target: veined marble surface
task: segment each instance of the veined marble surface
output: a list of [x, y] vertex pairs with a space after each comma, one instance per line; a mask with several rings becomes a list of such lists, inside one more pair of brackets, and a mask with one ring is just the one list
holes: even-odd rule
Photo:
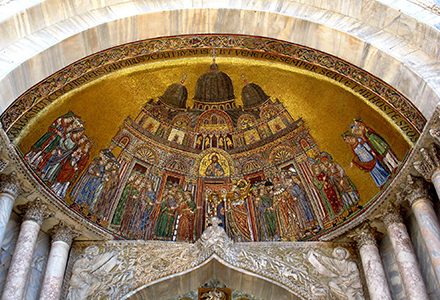
[[340, 57], [380, 77], [410, 98], [428, 119], [439, 101], [440, 91], [440, 32], [437, 27], [440, 22], [439, 16], [420, 6], [405, 0], [341, 0], [229, 1], [224, 0], [208, 1], [171, 1], [146, 0], [142, 1], [114, 0], [69, 1], [49, 0], [40, 3], [36, 0], [30, 7], [19, 9], [20, 0], [16, 0], [0, 6], [0, 112], [4, 110], [18, 96], [34, 84], [67, 65], [89, 54], [120, 44], [153, 37], [197, 33], [234, 33], [265, 36], [302, 44]]

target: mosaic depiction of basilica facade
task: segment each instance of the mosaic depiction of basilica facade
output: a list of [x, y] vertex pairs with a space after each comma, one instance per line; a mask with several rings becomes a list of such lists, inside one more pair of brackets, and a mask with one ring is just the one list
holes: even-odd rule
[[[85, 134], [85, 125], [75, 113], [69, 112], [56, 119], [45, 134], [36, 142], [24, 157], [38, 176], [62, 199], [75, 210], [119, 236], [131, 239], [193, 241], [199, 237], [211, 216], [218, 216], [230, 237], [237, 241], [266, 241], [307, 239], [345, 220], [361, 208], [359, 192], [354, 184], [331, 154], [319, 148], [302, 118], [294, 120], [280, 100], [269, 97], [260, 86], [246, 81], [241, 93], [243, 106], [237, 107], [231, 78], [212, 63], [210, 71], [198, 78], [192, 108], [187, 107], [188, 92], [183, 82], [170, 85], [161, 96], [146, 103], [135, 119], [127, 117], [107, 149], [102, 149], [97, 157], [90, 158], [89, 153], [93, 143]], [[382, 187], [397, 169], [398, 161], [385, 140], [362, 120], [354, 120], [342, 137], [352, 150], [352, 166], [367, 172], [378, 188]]]

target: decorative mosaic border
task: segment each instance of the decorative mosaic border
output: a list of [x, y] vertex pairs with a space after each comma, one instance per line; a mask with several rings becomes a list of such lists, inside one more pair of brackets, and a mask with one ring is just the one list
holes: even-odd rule
[[319, 67], [329, 72], [319, 73], [335, 80], [335, 75], [339, 76], [339, 82], [349, 87], [354, 83], [363, 88], [353, 89], [373, 105], [387, 114], [390, 118], [407, 136], [413, 143], [417, 140], [424, 127], [426, 120], [409, 99], [381, 80], [369, 73], [339, 58], [311, 48], [283, 41], [260, 37], [240, 35], [186, 35], [145, 40], [117, 46], [88, 56], [60, 70], [32, 87], [12, 103], [1, 116], [2, 125], [11, 140], [15, 139], [30, 119], [43, 109], [65, 93], [97, 78], [116, 70], [154, 60], [176, 58], [189, 55], [209, 55], [212, 48], [219, 49], [218, 55], [230, 55], [232, 50], [237, 51], [250, 51], [259, 55], [248, 55], [249, 59], [255, 57], [259, 59], [282, 62], [316, 72]]

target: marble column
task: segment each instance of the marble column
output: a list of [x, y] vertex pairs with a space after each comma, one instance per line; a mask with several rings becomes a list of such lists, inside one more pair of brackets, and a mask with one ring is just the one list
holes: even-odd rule
[[375, 300], [392, 300], [390, 291], [380, 256], [375, 236], [375, 232], [371, 226], [367, 223], [366, 223], [356, 230], [353, 236], [357, 243], [368, 288], [370, 299]]
[[428, 253], [438, 283], [440, 284], [440, 227], [439, 222], [429, 195], [429, 188], [427, 182], [420, 178], [417, 178], [409, 175], [406, 182], [405, 187], [399, 195], [404, 200], [408, 201], [414, 214]]
[[19, 235], [8, 273], [2, 297], [2, 300], [20, 300], [24, 297], [26, 285], [26, 283], [31, 266], [33, 253], [37, 240], [40, 227], [44, 219], [49, 216], [47, 206], [42, 203], [38, 200], [26, 204], [22, 207], [26, 212], [21, 226]]
[[11, 215], [14, 203], [18, 193], [18, 183], [15, 176], [11, 174], [5, 175], [7, 174], [0, 174], [0, 246], [2, 245], [5, 234], [6, 227]]
[[399, 208], [391, 205], [384, 214], [383, 221], [387, 229], [387, 232], [391, 241], [398, 268], [402, 281], [407, 299], [429, 300], [426, 288], [409, 235], [405, 225], [400, 215]]
[[52, 228], [52, 243], [41, 291], [39, 300], [56, 300], [60, 299], [62, 286], [67, 262], [70, 248], [74, 234], [71, 228], [61, 223]]

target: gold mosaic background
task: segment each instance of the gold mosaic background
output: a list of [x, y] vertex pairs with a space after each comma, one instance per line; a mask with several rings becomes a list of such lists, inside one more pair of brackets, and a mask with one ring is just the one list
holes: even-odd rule
[[[362, 97], [344, 86], [324, 76], [284, 64], [243, 58], [220, 57], [216, 59], [220, 69], [232, 78], [238, 105], [241, 101], [241, 90], [244, 85], [243, 76], [250, 82], [254, 82], [260, 85], [268, 95], [283, 101], [294, 119], [303, 118], [310, 129], [312, 135], [322, 150], [330, 153], [343, 166], [358, 188], [361, 194], [361, 203], [364, 203], [379, 191], [369, 175], [356, 167], [350, 168], [352, 154], [350, 149], [341, 138], [341, 134], [347, 130], [353, 118], [361, 118], [387, 140], [401, 161], [410, 147], [409, 143], [395, 126], [382, 113], [368, 105]], [[24, 129], [15, 141], [23, 153], [28, 152], [31, 146], [46, 130], [57, 117], [71, 110], [85, 121], [86, 133], [94, 143], [90, 158], [94, 157], [100, 149], [107, 147], [123, 121], [128, 116], [135, 117], [148, 99], [160, 96], [169, 84], [179, 81], [185, 73], [187, 77], [185, 84], [189, 93], [189, 100], [193, 97], [197, 78], [208, 70], [212, 59], [208, 57], [197, 57], [153, 62], [115, 72], [94, 81], [66, 94], [38, 114]]]

